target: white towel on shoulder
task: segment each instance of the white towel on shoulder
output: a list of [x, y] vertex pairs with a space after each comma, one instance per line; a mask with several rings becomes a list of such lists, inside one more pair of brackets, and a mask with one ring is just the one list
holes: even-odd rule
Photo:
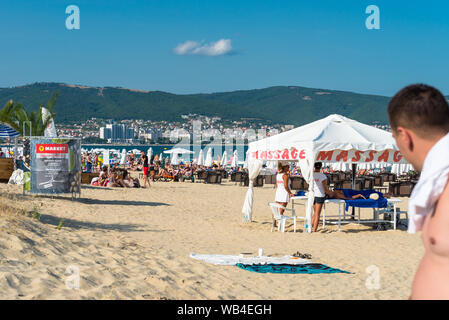
[[409, 201], [409, 222], [408, 233], [414, 233], [421, 230], [426, 216], [432, 213], [448, 181], [449, 175], [449, 133], [436, 143], [427, 154], [419, 180], [414, 188]]

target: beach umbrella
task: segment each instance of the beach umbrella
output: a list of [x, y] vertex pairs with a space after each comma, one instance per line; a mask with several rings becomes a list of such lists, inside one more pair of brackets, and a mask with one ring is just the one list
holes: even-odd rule
[[249, 153], [249, 149], [246, 154], [246, 158], [245, 159], [243, 168], [246, 169], [248, 169], [248, 165]]
[[125, 165], [126, 163], [126, 158], [127, 154], [126, 149], [122, 149], [122, 151], [120, 161], [120, 165]]
[[233, 154], [232, 162], [231, 163], [231, 167], [233, 167], [234, 168], [238, 166], [238, 153], [237, 149], [236, 149]]
[[267, 164], [267, 168], [272, 169], [270, 170], [276, 169], [276, 163], [273, 161], [268, 161]]
[[153, 149], [151, 147], [148, 149], [147, 156], [149, 161], [150, 161], [152, 156], [153, 156]]
[[10, 127], [6, 125], [0, 124], [0, 138], [11, 138], [20, 136], [20, 133], [16, 131]]
[[207, 167], [211, 167], [212, 165], [213, 160], [212, 159], [212, 150], [209, 146], [209, 149], [208, 149], [204, 165]]
[[172, 156], [171, 161], [171, 165], [178, 165], [180, 161], [180, 160], [177, 153], [173, 153]]
[[174, 148], [170, 150], [164, 151], [164, 153], [169, 154], [191, 154], [195, 153], [191, 151], [186, 149], [177, 147], [178, 148]]
[[197, 163], [198, 166], [203, 166], [205, 161], [204, 160], [204, 153], [202, 149], [200, 149]]
[[[0, 124], [0, 138], [6, 138], [11, 139], [9, 138], [14, 138], [14, 145], [15, 143], [14, 152], [14, 158], [16, 161], [17, 152], [17, 145], [16, 147], [17, 141], [17, 137], [21, 136], [19, 135], [21, 134], [10, 127], [6, 125]], [[16, 170], [16, 162], [15, 160], [14, 163], [14, 170]]]
[[228, 160], [227, 157], [227, 151], [225, 150], [222, 156], [221, 163], [220, 163], [222, 167], [226, 166]]
[[411, 170], [412, 172], [413, 168], [411, 164], [406, 164], [406, 171], [407, 175]]
[[108, 150], [106, 150], [102, 152], [103, 156], [103, 165], [109, 165], [110, 161], [110, 155]]

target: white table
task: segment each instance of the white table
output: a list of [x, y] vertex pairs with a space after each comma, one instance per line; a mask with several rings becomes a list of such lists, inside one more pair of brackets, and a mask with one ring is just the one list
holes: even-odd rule
[[[358, 218], [357, 223], [361, 224], [366, 223], [389, 223], [393, 224], [394, 231], [396, 230], [397, 222], [397, 214], [404, 213], [407, 217], [407, 211], [398, 211], [397, 205], [403, 201], [400, 199], [392, 198], [387, 200], [389, 205], [393, 205], [393, 213], [390, 221], [386, 220], [379, 220], [379, 214], [384, 214], [389, 213], [388, 208], [373, 208], [373, 220], [360, 220], [360, 206], [358, 209]], [[326, 217], [325, 208], [327, 203], [333, 203], [338, 204], [339, 210], [338, 215], [326, 216], [329, 217], [336, 217], [339, 219], [336, 221], [328, 221], [329, 224], [338, 224], [338, 231], [341, 231], [341, 223], [354, 223], [354, 220], [346, 220], [346, 213], [345, 208], [346, 202], [342, 199], [326, 199], [323, 206], [323, 216], [322, 214], [323, 228], [326, 222]], [[292, 202], [292, 207], [294, 210], [295, 201], [307, 201], [309, 197], [305, 196], [296, 196], [291, 198]], [[341, 213], [343, 210], [343, 220]], [[304, 217], [300, 217], [301, 219], [305, 219], [305, 215]]]
[[[334, 203], [338, 204], [339, 209], [339, 213], [338, 216], [336, 215], [328, 216], [328, 218], [330, 217], [338, 217], [339, 232], [341, 229], [341, 222], [342, 224], [341, 217], [341, 213], [343, 210], [344, 220], [345, 218], [345, 210], [344, 212], [345, 201], [341, 199], [326, 199], [323, 206], [323, 214], [321, 219], [323, 222], [323, 227], [325, 226], [326, 220], [326, 214], [325, 209], [326, 203]], [[307, 201], [309, 197], [305, 196], [296, 196], [291, 198], [292, 204], [292, 208], [294, 209], [295, 200], [300, 201]], [[305, 215], [304, 217], [298, 217], [305, 220], [306, 219]], [[333, 224], [333, 222], [329, 222], [327, 223]], [[342, 207], [343, 205], [343, 209], [342, 211]], [[345, 223], [349, 223], [351, 222], [347, 222]]]

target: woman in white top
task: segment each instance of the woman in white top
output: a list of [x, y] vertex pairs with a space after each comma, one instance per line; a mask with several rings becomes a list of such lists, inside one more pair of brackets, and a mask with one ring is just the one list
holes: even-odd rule
[[[289, 174], [288, 175], [289, 169], [289, 165], [282, 166], [280, 162], [278, 165], [278, 173], [276, 176], [276, 189], [275, 202], [285, 207], [286, 207], [290, 200], [290, 196], [291, 197], [295, 195], [290, 191]], [[280, 212], [282, 215], [285, 209], [281, 209]]]
[[314, 165], [313, 180], [314, 178], [314, 193], [315, 195], [313, 209], [314, 207], [314, 213], [312, 219], [312, 232], [316, 232], [318, 227], [320, 216], [321, 211], [327, 195], [331, 194], [327, 187], [327, 176], [321, 173], [322, 163], [317, 161]]

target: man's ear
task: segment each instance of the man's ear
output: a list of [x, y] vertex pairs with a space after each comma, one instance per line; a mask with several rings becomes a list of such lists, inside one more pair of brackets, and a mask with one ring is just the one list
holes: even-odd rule
[[396, 131], [397, 131], [397, 138], [401, 140], [403, 146], [407, 148], [409, 152], [413, 152], [414, 148], [414, 146], [415, 136], [413, 132], [406, 128], [402, 127], [398, 127]]

